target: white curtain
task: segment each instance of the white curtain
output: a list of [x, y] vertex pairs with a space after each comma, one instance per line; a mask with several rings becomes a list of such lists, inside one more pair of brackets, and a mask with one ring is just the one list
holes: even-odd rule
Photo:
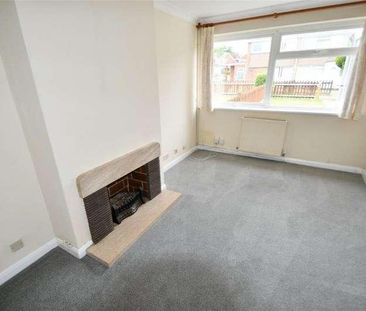
[[345, 96], [345, 100], [343, 108], [340, 114], [341, 118], [347, 119], [358, 120], [362, 112], [363, 106], [365, 106], [366, 96], [365, 97], [366, 91], [366, 24], [365, 24], [363, 33], [362, 37], [360, 41], [360, 45], [357, 53], [354, 66], [351, 75], [350, 80], [350, 84]]
[[198, 29], [197, 42], [198, 53], [197, 66], [197, 92], [198, 108], [205, 108], [209, 111], [213, 111], [212, 100], [212, 83], [213, 59], [214, 27], [202, 27]]

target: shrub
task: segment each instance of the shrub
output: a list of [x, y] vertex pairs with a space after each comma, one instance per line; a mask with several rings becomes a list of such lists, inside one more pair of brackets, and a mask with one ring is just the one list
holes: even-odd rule
[[342, 70], [344, 69], [345, 64], [346, 60], [346, 56], [337, 56], [335, 60], [336, 65]]
[[260, 86], [265, 84], [266, 83], [266, 79], [267, 75], [265, 74], [258, 74], [256, 77], [255, 82], [255, 86]]

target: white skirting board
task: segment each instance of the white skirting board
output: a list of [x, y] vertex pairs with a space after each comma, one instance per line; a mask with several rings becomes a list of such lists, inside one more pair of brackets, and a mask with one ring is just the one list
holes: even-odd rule
[[169, 170], [171, 168], [177, 164], [182, 161], [189, 156], [195, 151], [197, 150], [197, 145], [186, 152], [182, 154], [169, 163], [163, 167], [163, 172], [165, 172]]
[[36, 250], [21, 259], [0, 273], [0, 285], [4, 284], [7, 281], [35, 262], [50, 251], [58, 246], [57, 240], [54, 238]]
[[258, 154], [250, 153], [238, 150], [235, 150], [204, 145], [198, 145], [196, 149], [202, 150], [218, 152], [228, 154], [264, 159], [294, 164], [312, 167], [325, 169], [338, 171], [359, 174], [361, 174], [366, 184], [366, 170], [362, 168], [358, 167], [342, 165], [336, 164], [313, 161], [277, 156], [270, 156]]
[[83, 258], [86, 254], [86, 249], [93, 244], [92, 241], [89, 241], [79, 248], [74, 247], [69, 243], [57, 238], [54, 238], [40, 247], [36, 250], [21, 259], [0, 273], [0, 285], [1, 285], [16, 275], [29, 266], [35, 262], [50, 251], [58, 246], [70, 254], [79, 259]]
[[58, 246], [70, 254], [79, 259], [83, 258], [86, 254], [86, 249], [92, 245], [93, 243], [91, 240], [87, 242], [82, 246], [79, 248], [77, 248], [70, 243], [57, 238], [57, 240]]

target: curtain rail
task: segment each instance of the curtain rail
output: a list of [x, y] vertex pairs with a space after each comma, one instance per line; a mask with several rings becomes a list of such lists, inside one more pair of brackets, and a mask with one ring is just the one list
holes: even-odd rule
[[195, 26], [198, 28], [209, 27], [220, 25], [233, 23], [245, 21], [272, 17], [273, 18], [277, 18], [280, 16], [288, 15], [293, 14], [310, 12], [328, 9], [344, 7], [351, 6], [359, 4], [366, 4], [366, 0], [362, 0], [360, 1], [356, 1], [337, 4], [323, 6], [300, 9], [290, 11], [286, 11], [282, 12], [272, 13], [256, 16], [248, 17], [237, 19], [218, 22], [211, 23], [207, 23], [203, 24], [199, 23]]

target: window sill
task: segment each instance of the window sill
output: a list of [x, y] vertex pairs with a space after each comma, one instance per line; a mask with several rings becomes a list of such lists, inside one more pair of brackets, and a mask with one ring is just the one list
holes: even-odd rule
[[222, 110], [243, 111], [266, 112], [288, 113], [295, 114], [301, 114], [320, 115], [338, 117], [338, 112], [334, 110], [316, 109], [295, 108], [291, 107], [273, 107], [255, 106], [251, 105], [251, 106], [240, 104], [231, 103], [229, 104], [219, 104], [214, 106], [213, 110]]

